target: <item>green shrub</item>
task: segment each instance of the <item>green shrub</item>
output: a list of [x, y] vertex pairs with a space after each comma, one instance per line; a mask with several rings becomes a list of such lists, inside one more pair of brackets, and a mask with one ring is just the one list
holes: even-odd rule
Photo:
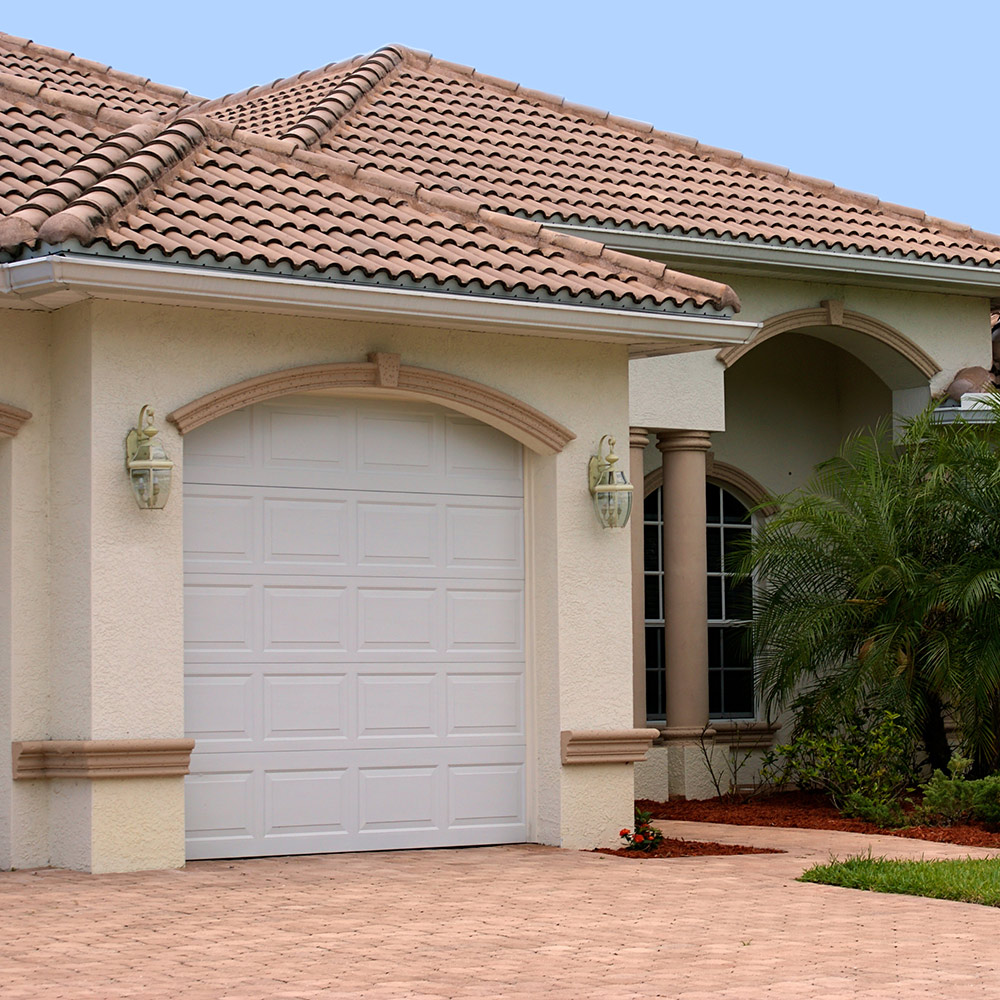
[[949, 765], [949, 776], [938, 768], [923, 788], [923, 801], [914, 818], [929, 825], [950, 825], [975, 821], [993, 824], [1000, 824], [1000, 775], [993, 775], [980, 779], [970, 780], [963, 777], [971, 765], [970, 759], [954, 758]]
[[840, 810], [843, 816], [857, 818], [884, 828], [895, 828], [907, 825], [908, 821], [902, 807], [898, 801], [873, 800], [856, 791], [848, 794]]
[[788, 744], [776, 746], [765, 756], [761, 775], [771, 784], [793, 784], [803, 789], [816, 789], [826, 792], [837, 809], [846, 814], [871, 816], [877, 812], [885, 818], [896, 817], [890, 808], [910, 783], [913, 773], [913, 740], [908, 730], [899, 723], [899, 715], [889, 711], [880, 711], [869, 720], [854, 719], [832, 723], [820, 721], [807, 714], [801, 716], [792, 739]]

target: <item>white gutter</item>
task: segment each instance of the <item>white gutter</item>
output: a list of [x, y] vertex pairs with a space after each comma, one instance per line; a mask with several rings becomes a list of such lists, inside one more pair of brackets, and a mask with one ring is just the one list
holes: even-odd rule
[[154, 262], [52, 255], [0, 265], [0, 303], [7, 297], [23, 308], [55, 309], [88, 298], [120, 299], [172, 305], [182, 304], [233, 310], [308, 315], [328, 315], [332, 312], [343, 318], [413, 325], [515, 333], [628, 344], [636, 357], [745, 343], [761, 324], [716, 317], [580, 306], [299, 279]]
[[765, 276], [802, 277], [804, 272], [829, 280], [837, 275], [841, 281], [847, 276], [904, 287], [933, 286], [951, 291], [994, 296], [1000, 294], [1000, 267], [968, 265], [805, 248], [755, 244], [739, 241], [647, 233], [636, 233], [599, 227], [551, 223], [546, 222], [546, 228], [601, 242], [612, 249], [682, 262], [697, 261], [703, 269], [707, 266], [727, 270], [739, 270]]

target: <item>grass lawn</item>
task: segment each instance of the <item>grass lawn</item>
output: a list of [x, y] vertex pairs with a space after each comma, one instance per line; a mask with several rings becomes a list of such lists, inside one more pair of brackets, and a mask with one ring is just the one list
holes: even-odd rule
[[953, 859], [929, 861], [890, 860], [865, 856], [854, 856], [844, 860], [816, 866], [806, 871], [798, 880], [809, 882], [880, 892], [906, 894], [974, 903], [1000, 907], [1000, 858], [980, 859]]

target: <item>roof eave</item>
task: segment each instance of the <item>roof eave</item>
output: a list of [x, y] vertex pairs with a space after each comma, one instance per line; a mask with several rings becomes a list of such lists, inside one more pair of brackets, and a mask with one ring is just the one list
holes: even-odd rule
[[741, 241], [638, 232], [593, 226], [546, 222], [546, 228], [601, 241], [611, 249], [649, 257], [686, 269], [706, 269], [801, 280], [836, 280], [890, 287], [996, 297], [1000, 292], [1000, 267], [834, 251], [800, 247], [765, 245]]
[[337, 315], [337, 318], [627, 344], [631, 356], [644, 357], [746, 343], [759, 328], [759, 324], [720, 317], [592, 307], [426, 291], [312, 281], [254, 273], [111, 259], [51, 255], [0, 264], [0, 303], [49, 311], [92, 298], [295, 315]]

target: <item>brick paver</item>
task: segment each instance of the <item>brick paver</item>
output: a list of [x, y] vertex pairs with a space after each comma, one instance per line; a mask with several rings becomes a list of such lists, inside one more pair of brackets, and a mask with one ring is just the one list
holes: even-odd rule
[[664, 822], [672, 835], [785, 848], [786, 854], [646, 861], [528, 846], [191, 863], [182, 871], [93, 876], [57, 870], [0, 873], [0, 995], [5, 1000], [142, 998], [146, 1000], [307, 1000], [395, 1000], [399, 998], [626, 998], [834, 1000], [841, 998], [1000, 998], [1000, 912], [986, 907], [801, 884], [794, 877], [815, 860], [871, 848], [879, 855], [942, 857], [984, 852], [888, 837]]

